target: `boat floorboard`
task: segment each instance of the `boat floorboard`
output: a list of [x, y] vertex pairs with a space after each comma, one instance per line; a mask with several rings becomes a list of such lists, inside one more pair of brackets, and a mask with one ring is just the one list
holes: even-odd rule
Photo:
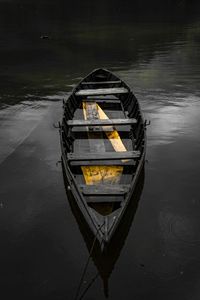
[[[90, 145], [90, 141], [89, 141], [87, 133], [84, 128], [79, 127], [81, 128], [74, 127], [72, 130], [75, 138], [73, 146], [73, 149], [74, 153], [86, 153], [91, 152]], [[129, 137], [130, 125], [124, 126], [123, 126], [117, 125], [119, 126], [115, 126], [115, 128], [119, 133], [123, 131], [123, 135], [120, 136], [123, 143], [127, 150], [128, 151], [134, 150], [133, 149], [133, 147], [131, 138]], [[119, 107], [116, 109], [110, 109], [111, 105], [107, 109], [107, 104], [99, 103], [100, 106], [104, 111], [109, 118], [117, 119], [118, 118], [125, 118], [124, 113], [120, 107], [118, 102], [118, 104], [115, 105]], [[105, 133], [103, 133], [104, 137], [104, 142], [106, 151], [111, 152], [109, 151], [114, 151], [113, 147], [108, 138], [106, 137]], [[128, 183], [132, 180], [132, 175], [128, 173], [123, 173], [119, 182]], [[83, 110], [84, 109], [80, 108], [76, 110], [74, 115], [74, 119], [77, 119], [84, 120], [83, 111]], [[82, 184], [86, 183], [83, 176], [80, 172], [79, 174], [79, 169], [77, 169], [76, 179], [78, 183]], [[95, 138], [95, 143], [101, 143], [102, 141], [94, 136], [93, 139]], [[134, 165], [134, 161], [132, 160], [132, 161]]]

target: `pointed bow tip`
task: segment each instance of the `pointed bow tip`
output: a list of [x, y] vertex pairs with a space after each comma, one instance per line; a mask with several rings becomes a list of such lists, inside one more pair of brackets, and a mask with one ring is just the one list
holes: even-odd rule
[[99, 67], [101, 68], [97, 68], [92, 71], [92, 73], [100, 73], [98, 72], [102, 73], [102, 72], [106, 73], [110, 73], [110, 71], [103, 67]]
[[108, 241], [104, 239], [101, 241], [100, 247], [102, 255], [104, 252], [105, 254], [108, 248], [109, 242], [110, 241]]

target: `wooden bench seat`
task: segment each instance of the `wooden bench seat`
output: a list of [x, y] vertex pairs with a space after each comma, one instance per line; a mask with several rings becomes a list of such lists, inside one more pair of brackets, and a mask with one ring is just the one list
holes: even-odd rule
[[122, 196], [127, 193], [128, 193], [130, 186], [128, 185], [107, 185], [103, 184], [95, 185], [87, 185], [81, 184], [83, 185], [79, 185], [79, 187], [81, 191], [84, 195], [91, 196], [99, 196], [108, 195], [106, 196], [122, 195]]
[[128, 89], [127, 89], [123, 87], [119, 87], [115, 88], [111, 88], [91, 89], [84, 89], [80, 90], [75, 93], [76, 96], [83, 96], [100, 95], [108, 95], [121, 94], [125, 94], [129, 92]]
[[67, 121], [67, 125], [72, 127], [75, 126], [105, 126], [122, 125], [129, 125], [136, 124], [137, 122], [137, 120], [133, 118], [128, 119], [128, 118], [126, 119], [102, 119], [84, 120], [69, 120]]
[[100, 204], [107, 203], [105, 204], [109, 203], [113, 203], [112, 204], [117, 202], [120, 203], [123, 201], [124, 197], [124, 195], [113, 195], [112, 197], [107, 195], [104, 195], [100, 197], [92, 196], [90, 197], [89, 195], [85, 195], [87, 203], [88, 204], [97, 204], [102, 203]]
[[83, 85], [106, 85], [109, 84], [107, 85], [112, 84], [110, 85], [116, 84], [120, 84], [121, 82], [121, 80], [117, 80], [119, 81], [103, 81], [93, 82], [95, 81], [88, 82], [84, 81], [80, 83]]
[[83, 166], [117, 166], [134, 166], [136, 163], [136, 161], [132, 159], [127, 159], [125, 160], [96, 160], [88, 161], [82, 160], [84, 161], [72, 161], [70, 162], [70, 166], [74, 167]]
[[111, 160], [128, 159], [132, 159], [139, 158], [140, 156], [140, 151], [125, 151], [121, 152], [113, 152], [95, 153], [67, 153], [67, 159], [70, 161], [86, 161], [97, 160], [95, 161], [104, 160]]

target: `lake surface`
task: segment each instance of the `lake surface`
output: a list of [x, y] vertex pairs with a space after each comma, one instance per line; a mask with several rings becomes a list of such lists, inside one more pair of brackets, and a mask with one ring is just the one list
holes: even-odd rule
[[160, 300], [196, 300], [200, 298], [200, 198], [199, 194], [200, 158], [200, 21], [196, 19], [181, 23], [159, 22], [133, 22], [108, 25], [82, 23], [68, 24], [52, 18], [47, 24], [41, 22], [31, 29], [29, 19], [23, 15], [24, 19], [18, 20], [17, 26], [12, 20], [1, 27], [0, 72], [1, 83], [0, 102], [0, 206], [1, 224], [0, 228], [1, 240], [1, 290], [2, 300], [17, 298], [22, 299], [74, 299], [84, 266], [89, 254], [86, 239], [68, 200], [64, 185], [61, 165], [56, 163], [60, 160], [59, 134], [52, 124], [62, 118], [62, 99], [67, 96], [75, 84], [94, 68], [105, 67], [116, 73], [130, 85], [138, 99], [145, 117], [151, 124], [147, 130], [147, 151], [145, 167], [145, 174], [139, 194], [138, 205], [127, 226], [113, 252], [113, 263], [112, 254], [106, 264], [100, 257], [100, 267], [95, 258], [91, 259], [83, 282], [82, 291], [87, 288], [93, 278], [98, 276], [82, 299], [94, 300], [105, 299], [102, 275], [97, 274], [102, 265], [111, 266], [108, 275], [109, 299]]

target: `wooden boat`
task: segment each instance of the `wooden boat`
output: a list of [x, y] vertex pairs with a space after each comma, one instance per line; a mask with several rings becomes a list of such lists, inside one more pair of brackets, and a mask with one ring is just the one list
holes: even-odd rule
[[145, 136], [146, 122], [143, 118], [138, 101], [128, 86], [120, 79], [112, 73], [104, 69], [96, 69], [88, 75], [75, 87], [67, 100], [63, 102], [64, 111], [62, 121], [60, 125], [60, 136], [62, 156], [62, 161], [68, 184], [69, 189], [91, 231], [98, 241], [103, 252], [111, 240], [132, 198], [138, 178], [144, 163], [146, 143], [146, 134]]

